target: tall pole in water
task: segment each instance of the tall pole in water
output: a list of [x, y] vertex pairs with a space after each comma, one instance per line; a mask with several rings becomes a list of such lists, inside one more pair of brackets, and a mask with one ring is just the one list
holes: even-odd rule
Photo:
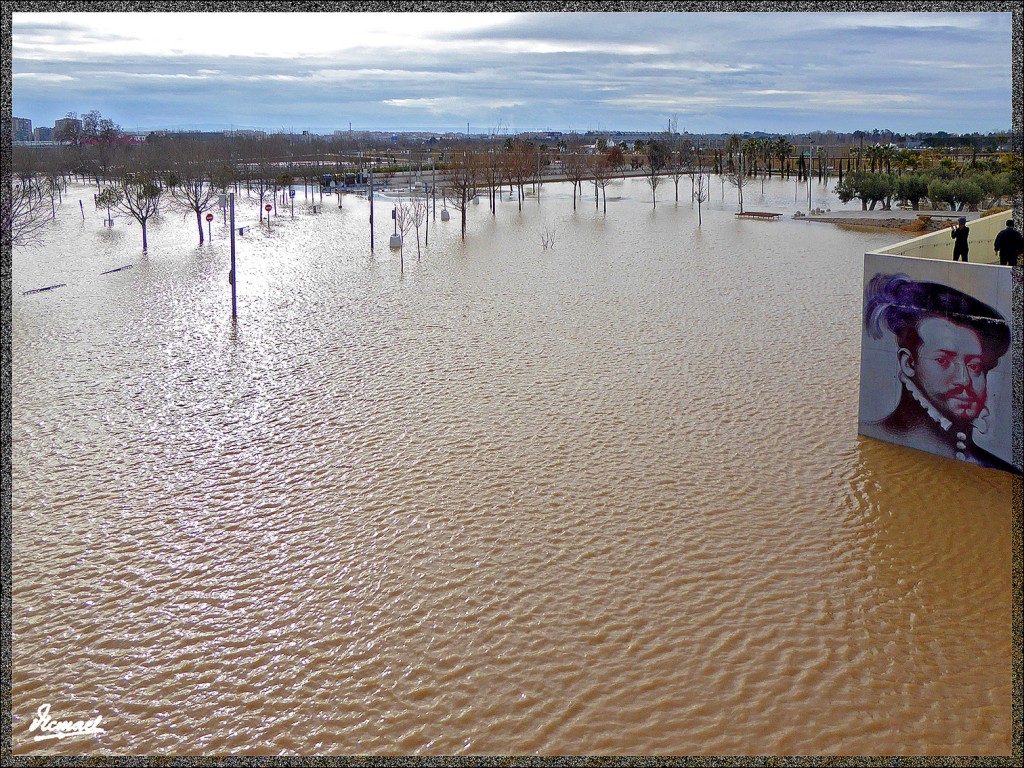
[[808, 171], [807, 175], [808, 193], [808, 214], [810, 214], [812, 206], [812, 188], [813, 166], [813, 160], [814, 144], [812, 140], [809, 145], [808, 158]]
[[374, 232], [373, 197], [373, 172], [372, 159], [369, 171], [369, 191], [370, 213], [369, 217], [370, 225], [370, 241], [371, 251], [374, 251]]
[[236, 293], [236, 258], [235, 239], [236, 235], [235, 226], [235, 216], [234, 193], [229, 193], [230, 209], [230, 230], [231, 234], [230, 247], [230, 265], [229, 279], [231, 286], [232, 312], [232, 319], [235, 320], [237, 316]]

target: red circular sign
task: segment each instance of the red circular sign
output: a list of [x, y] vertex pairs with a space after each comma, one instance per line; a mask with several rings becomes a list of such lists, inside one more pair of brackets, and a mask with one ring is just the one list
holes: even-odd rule
[[208, 213], [205, 218], [207, 222], [212, 222], [214, 218], [214, 216], [212, 213]]
[[269, 212], [270, 211], [272, 210], [272, 205], [268, 203], [268, 204], [265, 205], [265, 210]]

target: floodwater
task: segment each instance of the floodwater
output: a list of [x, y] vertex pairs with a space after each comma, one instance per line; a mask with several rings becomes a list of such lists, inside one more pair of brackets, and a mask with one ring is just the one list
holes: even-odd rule
[[[312, 215], [300, 186], [295, 209], [238, 239], [238, 321], [230, 321], [227, 230], [218, 211], [211, 242], [199, 248], [194, 218], [170, 212], [151, 226], [145, 256], [138, 225], [103, 228], [88, 187], [71, 188], [46, 248], [18, 250], [13, 263], [13, 746], [15, 754], [646, 754], [1009, 754], [1011, 725], [1011, 476], [857, 436], [862, 254], [901, 238], [806, 221], [736, 221], [734, 192], [715, 183], [698, 229], [696, 208], [663, 182], [656, 208], [642, 179], [610, 186], [607, 213], [595, 210], [592, 188], [573, 211], [569, 184], [547, 185], [520, 210], [507, 194], [492, 218], [485, 200], [470, 206], [466, 241], [439, 213], [419, 258], [410, 232], [402, 262], [388, 246], [391, 204], [376, 202], [376, 250], [369, 249], [368, 202], [351, 196]], [[808, 206], [794, 181], [747, 187], [746, 208], [790, 213]], [[33, 741], [32, 719], [45, 703], [56, 720], [102, 719], [99, 735]], [[238, 225], [256, 222], [256, 203], [239, 200]], [[819, 185], [813, 205], [842, 207]]]

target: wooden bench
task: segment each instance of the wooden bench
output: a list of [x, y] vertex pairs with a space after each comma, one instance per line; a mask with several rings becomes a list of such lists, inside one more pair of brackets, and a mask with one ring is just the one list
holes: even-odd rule
[[748, 211], [746, 212], [736, 213], [735, 216], [742, 218], [749, 218], [759, 220], [776, 220], [781, 218], [782, 214], [776, 213], [752, 211]]

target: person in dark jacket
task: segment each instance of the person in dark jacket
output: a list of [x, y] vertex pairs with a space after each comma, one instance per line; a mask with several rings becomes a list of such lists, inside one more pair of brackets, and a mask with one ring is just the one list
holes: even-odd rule
[[1007, 220], [1005, 229], [998, 233], [994, 242], [994, 248], [999, 260], [999, 264], [1003, 266], [1016, 266], [1020, 255], [1024, 252], [1024, 235], [1015, 229], [1013, 220]]
[[960, 217], [957, 223], [951, 225], [951, 236], [954, 241], [953, 256], [954, 261], [960, 260], [964, 262], [968, 262], [968, 254], [969, 248], [968, 243], [969, 229], [966, 225], [966, 217]]

